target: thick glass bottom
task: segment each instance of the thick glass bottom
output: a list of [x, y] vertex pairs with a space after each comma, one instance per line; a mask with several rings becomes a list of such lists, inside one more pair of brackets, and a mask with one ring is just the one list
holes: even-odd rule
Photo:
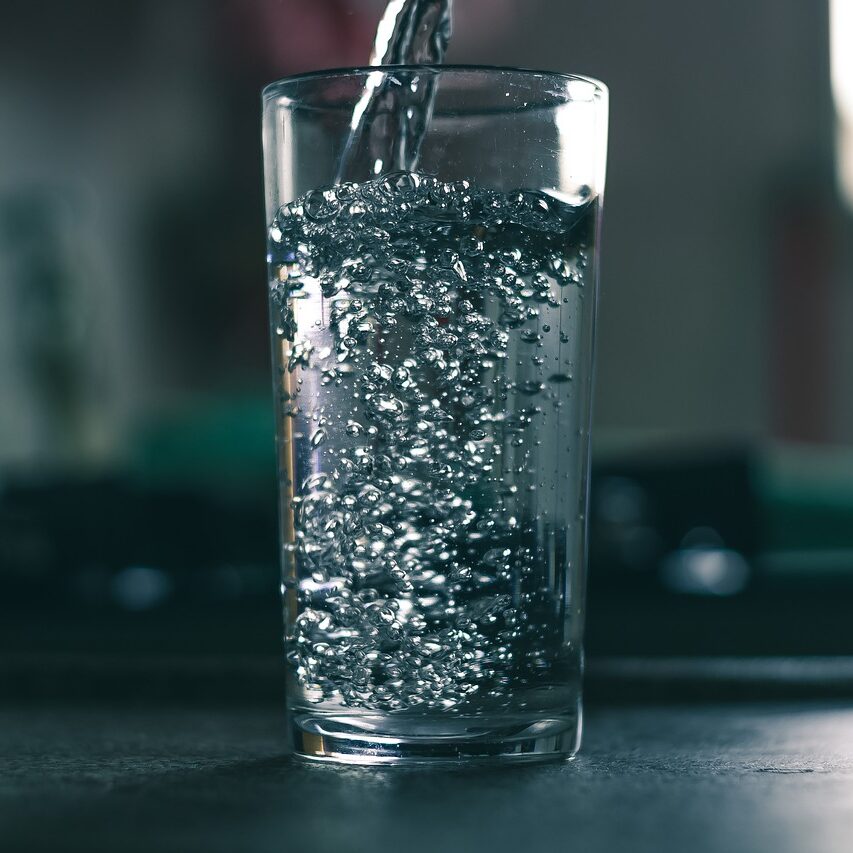
[[319, 713], [309, 710], [293, 709], [290, 714], [290, 735], [295, 756], [305, 760], [367, 765], [442, 764], [458, 765], [476, 763], [525, 762], [565, 759], [575, 755], [580, 744], [581, 718], [579, 708], [573, 707], [557, 713], [525, 715], [435, 717], [429, 716], [340, 713]]

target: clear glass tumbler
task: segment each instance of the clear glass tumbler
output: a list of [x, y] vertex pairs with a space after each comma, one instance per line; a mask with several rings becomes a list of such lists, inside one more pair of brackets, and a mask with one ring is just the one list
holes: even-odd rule
[[[525, 760], [571, 755], [579, 748], [590, 418], [598, 249], [607, 137], [607, 88], [584, 77], [499, 68], [398, 66], [306, 74], [272, 83], [262, 93], [272, 338], [278, 443], [288, 712], [293, 751], [304, 758], [359, 763]], [[353, 120], [367, 86], [416, 91], [425, 84], [434, 95], [414, 171], [395, 171], [394, 157], [365, 156], [338, 179]], [[403, 124], [394, 110], [378, 111], [371, 121], [384, 123], [388, 137]]]

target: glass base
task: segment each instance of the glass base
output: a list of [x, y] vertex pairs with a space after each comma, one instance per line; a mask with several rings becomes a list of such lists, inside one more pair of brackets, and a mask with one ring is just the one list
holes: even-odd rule
[[367, 765], [398, 765], [421, 764], [464, 765], [475, 763], [531, 762], [572, 758], [580, 745], [581, 716], [576, 707], [557, 714], [461, 717], [396, 716], [377, 714], [290, 712], [290, 724], [293, 753], [298, 758], [314, 761]]

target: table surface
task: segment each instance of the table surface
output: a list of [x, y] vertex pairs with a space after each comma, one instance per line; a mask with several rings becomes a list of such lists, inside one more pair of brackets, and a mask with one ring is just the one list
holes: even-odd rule
[[776, 853], [849, 853], [853, 842], [853, 703], [809, 702], [600, 707], [589, 710], [582, 753], [570, 763], [490, 769], [343, 768], [298, 765], [284, 755], [281, 711], [272, 703], [240, 707], [99, 706], [65, 705], [5, 707], [0, 713], [0, 845], [5, 850], [83, 851], [192, 850], [356, 853], [360, 851], [575, 851], [579, 853], [667, 851], [772, 851]]

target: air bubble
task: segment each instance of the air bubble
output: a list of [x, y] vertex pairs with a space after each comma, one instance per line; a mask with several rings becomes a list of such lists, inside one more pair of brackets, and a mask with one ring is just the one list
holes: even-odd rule
[[306, 216], [310, 219], [320, 222], [328, 220], [334, 217], [340, 209], [340, 203], [334, 191], [335, 190], [315, 190], [310, 192], [306, 195], [303, 203], [303, 207]]
[[[548, 547], [537, 530], [548, 529], [532, 479], [559, 465], [559, 458], [533, 456], [557, 421], [554, 413], [568, 398], [569, 373], [558, 370], [548, 338], [555, 289], [578, 279], [591, 254], [580, 242], [590, 233], [584, 217], [594, 214], [530, 189], [504, 194], [399, 171], [371, 181], [317, 190], [281, 209], [269, 229], [270, 293], [282, 380], [280, 394], [289, 425], [287, 458], [302, 472], [306, 463], [323, 469], [299, 475], [293, 487], [282, 481], [292, 513], [294, 537], [286, 558], [296, 569], [297, 615], [289, 622], [288, 664], [306, 703], [384, 712], [471, 713], [509, 708], [525, 691], [559, 685], [564, 577], [550, 575]], [[300, 443], [323, 452], [303, 455]], [[547, 406], [532, 405], [547, 390]]]

